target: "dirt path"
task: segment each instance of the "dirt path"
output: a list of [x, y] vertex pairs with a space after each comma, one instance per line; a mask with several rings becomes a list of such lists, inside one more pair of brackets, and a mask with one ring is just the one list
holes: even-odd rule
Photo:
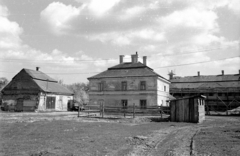
[[[132, 150], [126, 155], [131, 156], [153, 156], [157, 155], [162, 156], [184, 155], [185, 156], [193, 154], [192, 149], [192, 139], [193, 137], [199, 129], [198, 127], [187, 126], [185, 127], [178, 127], [172, 126], [168, 128], [155, 131], [151, 134], [147, 136], [135, 136], [137, 137], [128, 138], [129, 144], [133, 145]], [[125, 150], [127, 149], [122, 147], [120, 150]], [[115, 155], [112, 153], [108, 154], [111, 155]], [[118, 151], [118, 153], [122, 153], [120, 152]]]

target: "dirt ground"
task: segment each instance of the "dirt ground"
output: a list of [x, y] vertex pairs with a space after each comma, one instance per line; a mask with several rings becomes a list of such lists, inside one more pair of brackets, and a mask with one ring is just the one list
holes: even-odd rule
[[103, 119], [98, 117], [82, 117], [78, 118], [76, 112], [63, 112], [41, 113], [10, 113], [0, 112], [0, 156], [93, 156], [116, 156], [120, 155], [133, 156], [153, 156], [157, 155], [164, 156], [192, 155], [211, 156], [236, 156], [240, 155], [240, 116], [206, 116], [206, 120], [201, 124], [169, 122], [158, 117], [137, 117], [133, 120], [130, 116], [126, 118], [120, 117], [107, 116]]

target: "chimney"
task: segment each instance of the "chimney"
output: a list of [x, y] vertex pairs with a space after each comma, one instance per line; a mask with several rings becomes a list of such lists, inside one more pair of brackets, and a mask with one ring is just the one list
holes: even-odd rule
[[143, 56], [143, 64], [146, 65], [147, 65], [147, 56]]
[[169, 77], [169, 80], [172, 80], [174, 75], [175, 75], [173, 71], [171, 70], [172, 71], [168, 73]]
[[39, 71], [40, 67], [36, 67], [36, 71]]
[[132, 61], [132, 63], [137, 63], [138, 61], [138, 54], [137, 51], [135, 55], [131, 55]]
[[200, 71], [198, 71], [198, 76], [200, 76]]
[[120, 64], [123, 63], [123, 59], [124, 55], [119, 55], [119, 58]]
[[224, 75], [224, 70], [222, 70], [222, 75]]

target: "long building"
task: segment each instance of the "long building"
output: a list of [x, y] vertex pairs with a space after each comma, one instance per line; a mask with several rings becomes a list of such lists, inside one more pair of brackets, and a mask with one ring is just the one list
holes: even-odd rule
[[172, 71], [170, 74], [169, 72], [171, 84], [170, 87], [170, 94], [174, 96], [176, 98], [180, 98], [188, 96], [199, 95], [204, 95], [207, 97], [206, 100], [206, 110], [207, 112], [212, 111], [224, 111], [232, 109], [240, 106], [240, 69], [238, 74], [225, 75], [223, 69], [221, 75], [200, 75], [200, 71], [196, 76], [191, 76], [181, 77], [175, 76], [174, 78]]

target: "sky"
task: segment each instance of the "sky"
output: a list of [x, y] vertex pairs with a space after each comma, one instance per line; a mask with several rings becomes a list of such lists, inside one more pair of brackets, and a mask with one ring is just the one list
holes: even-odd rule
[[223, 69], [225, 74], [239, 74], [240, 64], [240, 0], [234, 0], [127, 0], [12, 0], [0, 0], [0, 77], [5, 77], [10, 81], [22, 68], [34, 69], [39, 66], [41, 71], [45, 73], [57, 80], [61, 80], [66, 84], [82, 82], [88, 82], [87, 78], [106, 70], [110, 67], [119, 64], [119, 55], [125, 55], [124, 62], [129, 62], [132, 54], [138, 53], [140, 62], [142, 62], [142, 57], [147, 55], [147, 65], [160, 75], [168, 79], [168, 74], [171, 70], [178, 76], [195, 76], [199, 70], [201, 75], [218, 75]]

